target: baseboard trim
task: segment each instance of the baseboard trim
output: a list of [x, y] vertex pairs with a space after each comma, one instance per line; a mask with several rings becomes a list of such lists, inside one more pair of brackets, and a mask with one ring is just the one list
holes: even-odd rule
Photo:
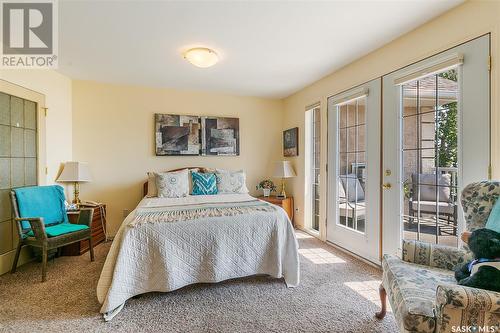
[[[15, 249], [0, 255], [0, 275], [10, 272], [15, 255], [16, 249]], [[33, 261], [34, 259], [28, 246], [23, 246], [21, 250], [20, 256], [19, 258], [17, 267], [27, 263]]]

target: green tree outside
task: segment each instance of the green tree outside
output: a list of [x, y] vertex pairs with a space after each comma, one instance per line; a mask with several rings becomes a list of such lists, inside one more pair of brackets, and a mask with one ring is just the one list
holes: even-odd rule
[[[438, 167], [457, 167], [458, 143], [457, 128], [457, 118], [458, 114], [457, 106], [457, 102], [450, 102], [452, 103], [445, 104], [441, 106], [441, 111], [436, 113], [437, 129], [435, 137], [438, 155]], [[439, 74], [437, 76], [457, 82], [458, 81], [456, 68]]]

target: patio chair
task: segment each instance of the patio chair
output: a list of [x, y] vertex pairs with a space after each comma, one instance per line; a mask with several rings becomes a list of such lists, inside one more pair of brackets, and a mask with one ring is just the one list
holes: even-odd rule
[[364, 219], [366, 209], [365, 200], [365, 193], [363, 188], [359, 180], [355, 174], [349, 174], [345, 175], [341, 175], [338, 182], [339, 192], [339, 216], [345, 216], [350, 219], [360, 218]]
[[[425, 174], [412, 174], [412, 186], [409, 199], [409, 224], [413, 224], [418, 212], [426, 214], [437, 214], [437, 218], [444, 217], [452, 229], [451, 235], [455, 236], [456, 232], [458, 208], [457, 201], [452, 191], [453, 184], [451, 182], [451, 176], [448, 174], [439, 174], [436, 178], [436, 174]], [[438, 225], [437, 233], [441, 234], [442, 227]]]
[[94, 256], [91, 232], [91, 225], [93, 213], [93, 208], [81, 208], [77, 224], [73, 224], [69, 223], [64, 204], [65, 197], [63, 187], [55, 185], [53, 186], [40, 186], [17, 188], [10, 192], [11, 201], [19, 236], [19, 240], [15, 256], [12, 266], [11, 273], [15, 273], [22, 246], [27, 245], [41, 249], [42, 255], [42, 282], [46, 281], [47, 262], [48, 252], [53, 249], [57, 249], [66, 245], [84, 240], [89, 240], [89, 249], [91, 261], [94, 261]]

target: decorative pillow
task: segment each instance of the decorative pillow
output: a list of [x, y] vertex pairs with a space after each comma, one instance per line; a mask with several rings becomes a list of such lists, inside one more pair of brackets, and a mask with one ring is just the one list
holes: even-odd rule
[[216, 169], [217, 185], [218, 193], [248, 193], [249, 191], [246, 185], [246, 175], [243, 170], [237, 171], [232, 171], [226, 170]]
[[[437, 201], [437, 194], [439, 197], [439, 202], [451, 202], [451, 175], [447, 174], [437, 175], [437, 182], [439, 186], [436, 193], [436, 174], [420, 174], [417, 182], [417, 174], [412, 174], [412, 180], [413, 184], [420, 184], [416, 190], [420, 190], [420, 195], [419, 199], [422, 201]], [[415, 196], [417, 196], [419, 192], [415, 192]]]
[[492, 230], [493, 230], [500, 233], [500, 199], [497, 199], [497, 200], [492, 209], [486, 223], [485, 228]]
[[180, 197], [184, 197], [189, 195], [189, 169], [185, 169], [180, 171], [163, 173], [156, 173], [156, 185], [158, 192], [158, 197], [176, 198]]
[[[158, 197], [158, 192], [156, 184], [156, 173], [154, 172], [147, 172], [148, 180], [148, 191], [146, 195], [147, 198]], [[192, 184], [191, 177], [188, 176], [189, 182], [189, 193], [193, 192], [192, 191]], [[187, 169], [191, 172], [197, 172], [200, 170], [197, 168], [190, 168], [192, 169]]]
[[211, 173], [206, 173], [192, 172], [191, 174], [193, 185], [192, 195], [213, 195], [218, 193], [217, 187], [216, 178], [215, 174]]
[[148, 191], [146, 195], [146, 197], [150, 198], [153, 197], [157, 197], [158, 195], [158, 191], [156, 185], [156, 174], [153, 172], [149, 172], [147, 173], [148, 179]]

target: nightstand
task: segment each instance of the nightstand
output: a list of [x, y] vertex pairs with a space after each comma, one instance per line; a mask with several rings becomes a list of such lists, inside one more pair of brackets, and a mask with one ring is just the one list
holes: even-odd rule
[[259, 199], [276, 205], [282, 207], [285, 211], [289, 217], [292, 222], [293, 225], [295, 226], [293, 221], [294, 211], [293, 197], [281, 198], [275, 197], [277, 196], [272, 196], [268, 197], [260, 196]]
[[[94, 248], [99, 244], [105, 241], [106, 238], [105, 234], [106, 228], [106, 221], [105, 217], [106, 207], [103, 203], [102, 205], [95, 207], [88, 207], [90, 208], [94, 208], [91, 227], [92, 231], [92, 236], [93, 244]], [[62, 256], [78, 256], [88, 251], [89, 249], [89, 244], [87, 239], [83, 241], [78, 242], [62, 247]], [[70, 223], [77, 223], [79, 215], [79, 211], [67, 211], [68, 217]], [[80, 206], [83, 208], [87, 208], [87, 206]]]

